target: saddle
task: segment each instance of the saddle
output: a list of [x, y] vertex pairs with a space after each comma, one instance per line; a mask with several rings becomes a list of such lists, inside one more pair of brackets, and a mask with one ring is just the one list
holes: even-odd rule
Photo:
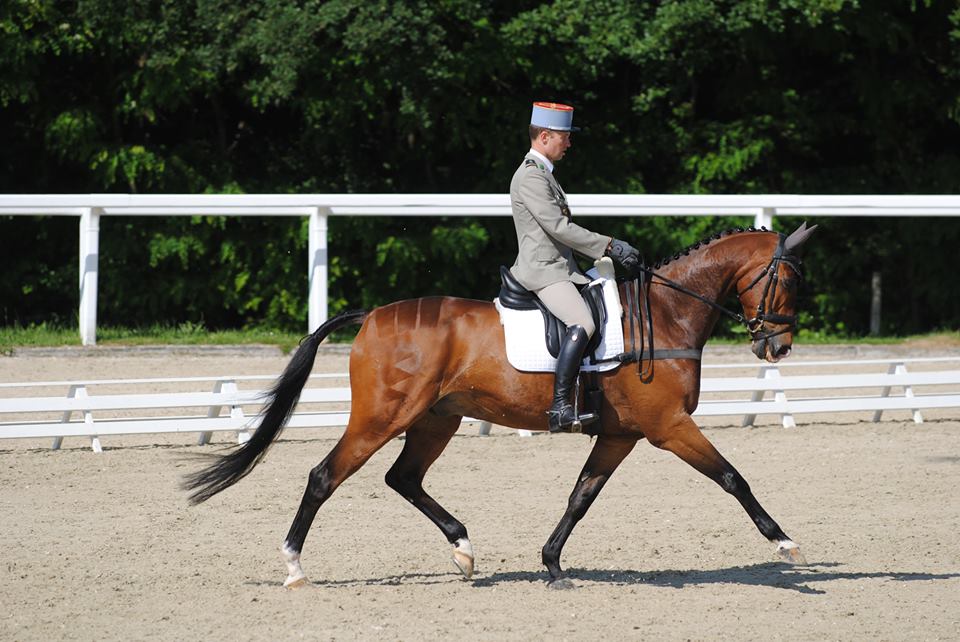
[[[500, 266], [501, 288], [498, 297], [501, 305], [506, 308], [518, 310], [528, 310], [539, 309], [544, 319], [546, 347], [549, 353], [554, 358], [558, 357], [562, 337], [565, 333], [566, 325], [548, 310], [536, 295], [522, 286], [505, 266]], [[598, 283], [586, 286], [581, 289], [581, 294], [589, 309], [597, 329], [589, 341], [584, 353], [593, 355], [601, 341], [601, 333], [599, 329], [604, 327], [607, 318], [602, 285]]]

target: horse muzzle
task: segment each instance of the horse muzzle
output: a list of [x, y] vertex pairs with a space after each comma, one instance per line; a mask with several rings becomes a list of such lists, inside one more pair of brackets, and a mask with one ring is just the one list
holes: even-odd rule
[[772, 363], [775, 363], [787, 357], [791, 353], [792, 347], [792, 338], [786, 334], [779, 334], [772, 336], [756, 336], [751, 343], [751, 349], [758, 359], [765, 360]]

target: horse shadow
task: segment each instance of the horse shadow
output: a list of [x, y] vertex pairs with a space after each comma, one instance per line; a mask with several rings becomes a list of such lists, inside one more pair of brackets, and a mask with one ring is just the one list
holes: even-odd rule
[[[831, 562], [795, 566], [782, 562], [766, 562], [752, 565], [700, 570], [659, 570], [655, 571], [607, 570], [573, 568], [566, 571], [566, 577], [581, 587], [586, 583], [615, 586], [647, 586], [680, 589], [690, 586], [730, 585], [770, 587], [793, 591], [803, 594], [820, 595], [828, 592], [815, 585], [841, 580], [883, 579], [903, 582], [960, 579], [960, 573], [888, 572], [854, 572], [841, 570], [843, 564]], [[315, 588], [333, 588], [340, 587], [443, 584], [459, 580], [459, 575], [452, 573], [416, 573], [369, 578], [311, 581]], [[513, 584], [546, 584], [547, 575], [545, 571], [516, 571], [485, 574], [479, 573], [469, 583], [476, 588], [488, 588]], [[281, 585], [274, 581], [253, 581], [247, 583], [262, 586]]]
[[[633, 570], [603, 570], [572, 568], [567, 571], [566, 577], [573, 581], [620, 586], [634, 586], [639, 585], [679, 589], [691, 586], [728, 585], [773, 587], [813, 595], [825, 594], [826, 591], [814, 585], [840, 580], [884, 579], [898, 581], [919, 581], [944, 580], [960, 578], [960, 573], [886, 572], [854, 572], [840, 570], [843, 564], [830, 562], [802, 565], [793, 565], [782, 562], [767, 562], [750, 565], [713, 569], [639, 571]], [[492, 587], [504, 582], [527, 581], [544, 581], [544, 573], [521, 572], [517, 573], [496, 573], [474, 580], [475, 586]]]

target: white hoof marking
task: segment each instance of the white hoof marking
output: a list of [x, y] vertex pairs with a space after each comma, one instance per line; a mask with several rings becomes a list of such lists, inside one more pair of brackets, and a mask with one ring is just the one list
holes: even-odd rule
[[300, 577], [288, 577], [284, 582], [284, 588], [290, 590], [294, 590], [305, 586], [309, 586], [310, 584], [306, 577], [301, 575]]
[[474, 572], [474, 552], [468, 538], [459, 538], [455, 544], [452, 559], [459, 571], [463, 574], [465, 578], [470, 579]]
[[785, 561], [792, 564], [800, 564], [802, 565], [807, 563], [797, 544], [791, 540], [788, 539], [778, 542], [777, 552], [780, 557]]
[[290, 589], [298, 588], [308, 584], [308, 581], [302, 569], [300, 562], [300, 554], [284, 545], [281, 549], [281, 552], [288, 570], [288, 576], [284, 582], [284, 587]]

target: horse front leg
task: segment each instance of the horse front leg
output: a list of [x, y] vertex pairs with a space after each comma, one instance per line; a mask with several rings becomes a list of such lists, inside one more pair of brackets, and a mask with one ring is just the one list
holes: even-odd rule
[[575, 526], [585, 514], [613, 472], [632, 450], [636, 443], [636, 438], [600, 436], [595, 444], [580, 474], [577, 482], [569, 498], [566, 512], [542, 549], [542, 560], [550, 575], [548, 586], [559, 589], [574, 588], [573, 582], [563, 576], [560, 561], [562, 549]]
[[797, 544], [783, 532], [780, 527], [761, 506], [754, 496], [748, 484], [736, 469], [722, 456], [702, 433], [699, 427], [689, 416], [684, 420], [659, 434], [647, 434], [648, 441], [655, 446], [673, 453], [700, 472], [714, 481], [738, 500], [763, 536], [777, 545], [777, 552], [782, 559], [793, 564], [805, 564], [806, 562]]

